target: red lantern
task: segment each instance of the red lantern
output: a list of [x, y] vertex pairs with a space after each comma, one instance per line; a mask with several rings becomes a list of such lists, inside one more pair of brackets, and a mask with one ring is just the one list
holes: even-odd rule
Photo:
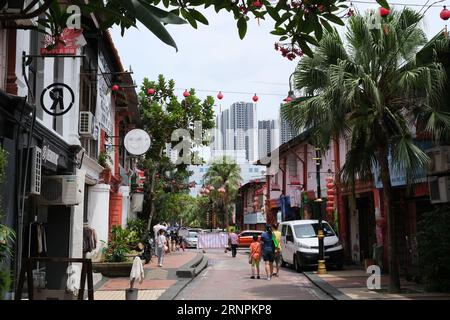
[[116, 92], [117, 91], [119, 90], [119, 86], [116, 84], [112, 86], [112, 91]]
[[190, 94], [186, 88], [183, 94], [184, 97], [186, 98], [190, 96]]
[[440, 14], [440, 18], [444, 20], [448, 20], [450, 17], [450, 10], [446, 9], [446, 6], [444, 6], [443, 9]]
[[217, 97], [219, 100], [223, 99], [223, 95], [221, 91], [220, 90], [217, 96]]
[[150, 87], [147, 91], [148, 96], [149, 95], [153, 95], [155, 93], [155, 89], [151, 88]]
[[328, 195], [328, 200], [330, 201], [334, 201], [334, 197], [335, 198], [334, 194], [332, 195]]
[[390, 14], [390, 10], [383, 7], [380, 7], [379, 11], [381, 16], [381, 17], [385, 17], [389, 15]]
[[289, 96], [288, 96], [283, 100], [287, 103], [288, 103], [292, 101], [292, 98]]
[[332, 207], [327, 207], [326, 210], [328, 214], [332, 214], [334, 212], [334, 208]]
[[333, 189], [329, 189], [328, 191], [327, 189], [327, 195], [330, 196], [334, 196], [335, 195], [335, 191]]
[[327, 201], [327, 207], [334, 207], [334, 201]]
[[256, 103], [259, 99], [259, 98], [256, 94], [255, 92], [255, 94], [252, 99], [254, 99], [252, 100]]
[[326, 186], [328, 189], [333, 189], [334, 188], [334, 184], [330, 182], [328, 182]]

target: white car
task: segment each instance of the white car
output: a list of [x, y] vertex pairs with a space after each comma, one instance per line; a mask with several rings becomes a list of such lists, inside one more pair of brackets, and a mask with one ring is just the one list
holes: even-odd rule
[[[295, 220], [280, 223], [281, 229], [281, 245], [282, 261], [284, 265], [287, 263], [293, 266], [296, 271], [301, 272], [305, 266], [317, 266], [318, 262], [319, 246], [319, 241], [317, 235], [319, 220]], [[342, 270], [343, 262], [343, 247], [331, 226], [325, 221], [322, 222], [324, 233], [324, 257], [327, 265], [333, 265]]]
[[189, 231], [188, 235], [189, 236], [185, 237], [185, 241], [188, 248], [195, 248], [197, 247], [198, 237], [198, 232], [194, 231]]

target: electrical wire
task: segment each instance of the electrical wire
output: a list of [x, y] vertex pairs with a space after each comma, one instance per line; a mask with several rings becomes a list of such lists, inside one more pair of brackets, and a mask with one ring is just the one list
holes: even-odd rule
[[[405, 6], [418, 7], [422, 7], [425, 5], [421, 4], [405, 3], [393, 2], [389, 2], [389, 5], [396, 6]], [[373, 1], [367, 0], [352, 0], [347, 2], [355, 4], [375, 4], [373, 5], [379, 4], [374, 0]], [[434, 4], [429, 7], [437, 7], [441, 8], [444, 6], [442, 5]]]
[[[249, 92], [229, 91], [220, 90], [200, 89], [193, 89], [197, 92], [201, 92], [218, 93], [219, 91], [223, 93], [224, 94], [234, 94], [249, 95], [253, 95], [256, 93], [254, 92]], [[257, 93], [257, 95], [262, 96], [280, 96], [282, 97], [287, 95], [288, 94], [269, 93]], [[175, 90], [184, 90], [186, 89], [179, 88], [175, 88]]]

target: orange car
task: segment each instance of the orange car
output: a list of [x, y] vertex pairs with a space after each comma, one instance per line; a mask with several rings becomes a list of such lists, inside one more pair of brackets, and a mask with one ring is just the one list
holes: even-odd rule
[[238, 246], [241, 247], [250, 247], [250, 245], [253, 241], [253, 237], [254, 235], [258, 235], [258, 240], [261, 240], [261, 235], [263, 232], [264, 231], [254, 230], [245, 230], [238, 235]]

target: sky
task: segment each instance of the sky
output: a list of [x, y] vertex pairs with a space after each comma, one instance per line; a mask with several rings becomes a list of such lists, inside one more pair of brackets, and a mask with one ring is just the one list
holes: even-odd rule
[[[166, 78], [175, 80], [178, 95], [182, 97], [184, 89], [197, 88], [197, 96], [201, 98], [211, 95], [216, 99], [216, 111], [225, 109], [237, 101], [250, 102], [255, 92], [259, 97], [257, 104], [257, 112], [258, 120], [278, 118], [280, 104], [289, 91], [288, 78], [294, 71], [299, 59], [290, 62], [274, 49], [274, 43], [278, 41], [278, 37], [270, 35], [274, 23], [271, 19], [258, 21], [253, 17], [249, 22], [247, 34], [243, 41], [239, 39], [236, 22], [231, 14], [225, 11], [218, 14], [212, 8], [199, 10], [209, 19], [209, 26], [200, 24], [196, 30], [189, 25], [166, 26], [177, 44], [179, 51], [163, 43], [142, 25], [137, 29], [129, 29], [122, 38], [119, 28], [112, 29], [112, 34], [123, 64], [127, 70], [131, 65], [135, 81], [139, 87], [144, 77], [154, 80], [162, 73]], [[438, 17], [445, 0], [427, 12], [423, 27], [429, 38], [444, 28], [445, 22]], [[363, 12], [369, 8], [379, 8], [374, 0], [368, 0], [374, 4], [352, 3], [358, 11]], [[427, 0], [390, 1], [392, 6], [399, 9], [403, 7], [395, 4], [405, 3], [423, 5]], [[225, 97], [220, 101], [215, 97], [220, 89]], [[245, 92], [245, 94], [234, 94], [229, 92]], [[200, 90], [210, 90], [214, 92], [205, 92]], [[412, 7], [419, 11], [421, 7]], [[446, 2], [450, 6], [450, 0]]]

